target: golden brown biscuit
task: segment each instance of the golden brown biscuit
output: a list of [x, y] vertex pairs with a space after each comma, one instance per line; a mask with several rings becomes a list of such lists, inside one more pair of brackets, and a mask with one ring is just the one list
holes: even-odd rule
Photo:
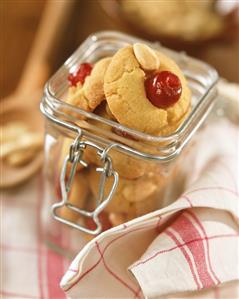
[[[113, 149], [108, 152], [113, 164], [113, 169], [121, 176], [128, 179], [134, 179], [138, 178], [142, 176], [146, 173], [151, 172], [155, 170], [158, 171], [160, 167], [154, 162], [150, 162], [140, 158], [136, 158], [129, 155], [125, 153], [120, 152], [114, 149]], [[106, 132], [112, 133], [114, 134], [113, 138], [115, 139], [119, 136], [124, 138], [123, 140], [119, 140], [119, 142], [124, 143], [129, 146], [133, 146], [137, 145], [137, 149], [144, 152], [145, 151], [149, 153], [157, 155], [159, 153], [157, 148], [155, 144], [151, 144], [150, 148], [145, 148], [147, 145], [139, 143], [137, 141], [134, 137], [129, 134], [116, 130], [108, 125], [101, 123], [88, 119], [89, 123], [96, 125], [98, 128], [102, 128]], [[92, 164], [99, 166], [103, 166], [99, 156], [93, 148], [87, 147], [84, 152], [84, 159], [87, 163]], [[103, 102], [98, 106], [94, 112], [98, 115], [104, 118], [112, 120], [112, 117], [108, 111], [108, 107], [107, 103]], [[177, 128], [180, 123], [175, 123], [175, 129]], [[162, 130], [167, 130], [167, 126], [166, 128], [162, 128]], [[115, 134], [118, 135], [116, 138]], [[182, 120], [179, 121], [182, 122]], [[131, 144], [134, 143], [134, 145]]]
[[[83, 171], [79, 173], [76, 173], [74, 179], [69, 196], [68, 202], [79, 208], [84, 208], [86, 201], [87, 196], [89, 193], [89, 185], [86, 179], [86, 175], [84, 174], [87, 173]], [[80, 216], [81, 215], [65, 206], [61, 208], [59, 212], [61, 217], [68, 220], [72, 221], [76, 221]]]
[[[135, 179], [140, 177], [144, 175], [146, 171], [150, 169], [150, 165], [148, 161], [145, 161], [141, 159], [136, 159], [124, 153], [119, 152], [115, 150], [111, 150], [108, 155], [112, 158], [113, 169], [121, 176], [128, 179]], [[99, 157], [96, 153], [92, 148], [87, 148], [85, 151], [85, 160], [90, 163], [94, 164], [98, 166], [102, 166], [102, 162], [101, 162]]]
[[71, 104], [71, 105], [84, 110], [86, 111], [90, 111], [90, 110], [87, 98], [85, 97], [83, 87], [81, 84], [82, 83], [77, 83], [77, 86], [73, 86], [69, 87], [68, 91], [68, 95], [66, 101], [66, 103]]
[[104, 82], [104, 76], [109, 64], [111, 60], [110, 56], [109, 58], [104, 58], [98, 61], [95, 65], [92, 71], [90, 76], [86, 77], [85, 82], [83, 87], [85, 96], [88, 100], [90, 109], [94, 110], [105, 98], [104, 94], [104, 90], [103, 86]]
[[[144, 175], [145, 172], [152, 168], [152, 164], [147, 161], [141, 159], [137, 159], [130, 156], [125, 153], [122, 153], [113, 149], [109, 153], [113, 163], [113, 167], [115, 171], [117, 171], [119, 175], [129, 179], [134, 179]], [[102, 162], [100, 161], [100, 157], [97, 155], [95, 150], [90, 147], [87, 147], [84, 152], [84, 159], [89, 163], [96, 164], [94, 165], [102, 166]], [[111, 119], [112, 117], [107, 110], [107, 103], [103, 103], [94, 111], [98, 115], [107, 119]], [[96, 124], [94, 120], [89, 120], [90, 124], [94, 124], [103, 129], [110, 132], [111, 128], [107, 125], [103, 123], [98, 123]], [[115, 131], [111, 131], [117, 134], [119, 133]]]
[[[156, 174], [150, 174], [142, 177], [138, 179], [130, 180], [120, 177], [118, 185], [114, 195], [110, 203], [106, 206], [105, 211], [111, 213], [120, 213], [134, 215], [141, 215], [149, 212], [155, 209], [159, 206], [157, 194], [162, 188], [166, 179]], [[91, 190], [95, 198], [97, 198], [99, 185], [100, 174], [92, 167], [88, 174], [88, 178]], [[113, 177], [106, 179], [105, 190], [105, 196], [107, 196], [112, 187], [113, 181]]]
[[90, 75], [86, 77], [85, 81], [83, 85], [79, 83], [75, 86], [69, 88], [68, 97], [66, 101], [67, 103], [77, 107], [86, 111], [93, 111], [105, 98], [104, 94], [103, 85], [104, 76], [111, 59], [112, 58], [108, 57], [100, 60], [95, 64], [92, 71]]
[[189, 110], [191, 99], [191, 94], [184, 76], [179, 68], [174, 61], [160, 52], [156, 52], [160, 62], [159, 72], [167, 70], [177, 75], [181, 82], [182, 86], [182, 93], [177, 103], [166, 109], [159, 108], [153, 105], [148, 99], [146, 95], [144, 83], [146, 76], [145, 71], [141, 68], [139, 63], [135, 56], [134, 51], [132, 46], [128, 46], [121, 49], [113, 56], [105, 74], [104, 85], [104, 89], [107, 102], [112, 113], [119, 123], [126, 126], [143, 132], [160, 136], [161, 135], [167, 135], [171, 133], [175, 130], [175, 125]]

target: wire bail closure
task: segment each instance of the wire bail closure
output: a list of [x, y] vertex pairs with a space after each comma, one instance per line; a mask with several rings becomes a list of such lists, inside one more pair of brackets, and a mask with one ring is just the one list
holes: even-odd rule
[[[117, 187], [119, 179], [117, 172], [113, 170], [112, 165], [111, 159], [108, 154], [109, 148], [110, 146], [103, 148], [96, 144], [90, 141], [82, 140], [82, 134], [79, 130], [79, 134], [71, 145], [69, 149], [69, 153], [64, 160], [61, 172], [60, 179], [60, 185], [62, 197], [61, 201], [54, 204], [51, 207], [53, 218], [61, 222], [68, 225], [81, 231], [92, 235], [96, 235], [102, 232], [102, 225], [99, 219], [99, 215], [104, 209], [112, 199], [115, 191]], [[102, 167], [97, 167], [96, 171], [101, 173], [100, 178], [98, 196], [96, 200], [96, 208], [92, 212], [77, 207], [69, 202], [69, 195], [75, 175], [78, 163], [85, 167], [88, 167], [88, 163], [83, 160], [84, 151], [88, 146], [96, 150], [97, 155], [99, 155], [103, 165]], [[96, 225], [96, 229], [92, 230], [85, 227], [78, 223], [73, 222], [62, 217], [57, 214], [57, 209], [64, 207], [64, 206], [73, 211], [85, 217], [92, 218]], [[114, 179], [111, 190], [104, 199], [104, 192], [106, 180], [111, 177], [115, 178]], [[70, 173], [68, 179], [66, 176], [66, 171], [69, 162], [71, 164]]]

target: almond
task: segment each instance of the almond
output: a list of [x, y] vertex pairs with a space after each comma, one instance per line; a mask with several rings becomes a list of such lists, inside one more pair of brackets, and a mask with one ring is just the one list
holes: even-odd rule
[[158, 69], [160, 65], [160, 62], [158, 57], [154, 50], [152, 49], [148, 46], [144, 44], [139, 43], [135, 43], [133, 46], [133, 50], [136, 58], [142, 68], [147, 71], [150, 71]]

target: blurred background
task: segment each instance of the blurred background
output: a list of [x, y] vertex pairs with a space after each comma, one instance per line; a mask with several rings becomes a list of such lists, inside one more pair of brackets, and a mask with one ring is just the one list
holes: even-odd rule
[[[48, 54], [49, 74], [53, 73], [90, 33], [101, 30], [119, 30], [160, 42], [164, 45], [179, 50], [185, 50], [190, 54], [212, 64], [219, 72], [221, 76], [231, 81], [239, 82], [239, 68], [238, 7], [238, 1], [230, 0], [219, 1], [211, 0], [198, 1], [194, 0], [172, 0], [168, 1], [160, 0], [153, 1], [115, 0], [68, 0], [68, 6], [64, 22], [58, 35], [57, 41]], [[0, 52], [2, 69], [0, 80], [0, 87], [1, 98], [6, 97], [16, 88], [31, 50], [41, 19], [47, 7], [48, 2], [53, 2], [56, 7], [65, 0], [1, 0], [0, 4], [1, 12], [1, 24], [0, 28], [1, 34]], [[31, 76], [38, 76], [36, 73]], [[44, 43], [44, 39], [40, 42]]]

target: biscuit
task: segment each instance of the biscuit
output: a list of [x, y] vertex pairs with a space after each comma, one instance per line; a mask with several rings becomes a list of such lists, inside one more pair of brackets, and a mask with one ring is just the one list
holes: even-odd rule
[[128, 46], [121, 49], [113, 56], [105, 74], [104, 83], [104, 90], [107, 102], [110, 110], [119, 123], [128, 127], [142, 132], [159, 136], [164, 135], [168, 135], [175, 130], [175, 125], [189, 110], [191, 99], [191, 94], [184, 76], [179, 68], [173, 60], [158, 51], [155, 51], [159, 58], [160, 64], [158, 71], [170, 71], [178, 76], [182, 85], [182, 93], [177, 103], [166, 109], [159, 108], [155, 106], [147, 99], [144, 84], [146, 73], [141, 67], [136, 57], [132, 46]]
[[98, 61], [95, 65], [92, 71], [90, 76], [86, 77], [85, 82], [83, 88], [85, 97], [88, 99], [89, 106], [92, 112], [105, 98], [103, 85], [104, 83], [104, 76], [109, 64], [111, 60], [110, 56], [109, 58], [104, 58]]
[[[134, 216], [141, 214], [141, 215], [152, 211], [158, 207], [158, 198], [156, 195], [159, 190], [163, 187], [165, 183], [165, 179], [158, 175], [147, 175], [135, 180], [130, 180], [120, 177], [118, 185], [113, 197], [109, 204], [106, 206], [105, 211], [111, 213], [122, 213], [127, 215], [129, 214]], [[100, 174], [92, 167], [88, 174], [88, 178], [91, 191], [95, 198], [97, 198], [98, 194]], [[113, 178], [111, 177], [106, 179], [105, 187], [105, 191], [104, 195], [107, 196], [112, 186], [113, 182]]]
[[[72, 185], [68, 201], [73, 205], [81, 209], [85, 207], [87, 195], [89, 194], [89, 185], [86, 179], [85, 172], [80, 172], [82, 173], [76, 173]], [[59, 213], [61, 217], [67, 220], [72, 221], [77, 221], [80, 216], [80, 214], [72, 210], [65, 206], [61, 208], [60, 207]]]
[[94, 66], [90, 75], [86, 77], [85, 81], [83, 85], [79, 83], [75, 86], [70, 87], [68, 92], [68, 96], [66, 100], [67, 103], [77, 107], [86, 111], [92, 111], [105, 99], [103, 86], [104, 82], [103, 83], [104, 75], [111, 60], [110, 56], [99, 60]]
[[[144, 175], [145, 172], [152, 168], [152, 164], [142, 159], [133, 158], [125, 153], [122, 153], [113, 149], [109, 153], [113, 163], [113, 169], [118, 172], [119, 175], [125, 178], [134, 179]], [[89, 163], [96, 164], [94, 165], [101, 166], [102, 164], [100, 157], [96, 153], [96, 151], [90, 147], [87, 147], [84, 152], [84, 159]], [[107, 110], [107, 103], [102, 103], [95, 111], [98, 115], [107, 119], [112, 119], [112, 117]], [[101, 128], [107, 131], [111, 132], [111, 128], [107, 125], [103, 123], [99, 123], [95, 124], [95, 120], [89, 120], [89, 123], [94, 124], [99, 128]], [[114, 130], [112, 133], [116, 133]]]
[[[141, 159], [136, 159], [124, 153], [119, 152], [115, 150], [110, 150], [109, 155], [112, 161], [112, 165], [114, 170], [121, 176], [128, 179], [135, 179], [140, 177], [144, 175], [146, 171], [150, 169], [149, 161], [145, 161]], [[92, 148], [87, 148], [85, 151], [85, 160], [88, 162], [98, 166], [102, 166], [102, 162], [101, 162], [100, 158]]]

